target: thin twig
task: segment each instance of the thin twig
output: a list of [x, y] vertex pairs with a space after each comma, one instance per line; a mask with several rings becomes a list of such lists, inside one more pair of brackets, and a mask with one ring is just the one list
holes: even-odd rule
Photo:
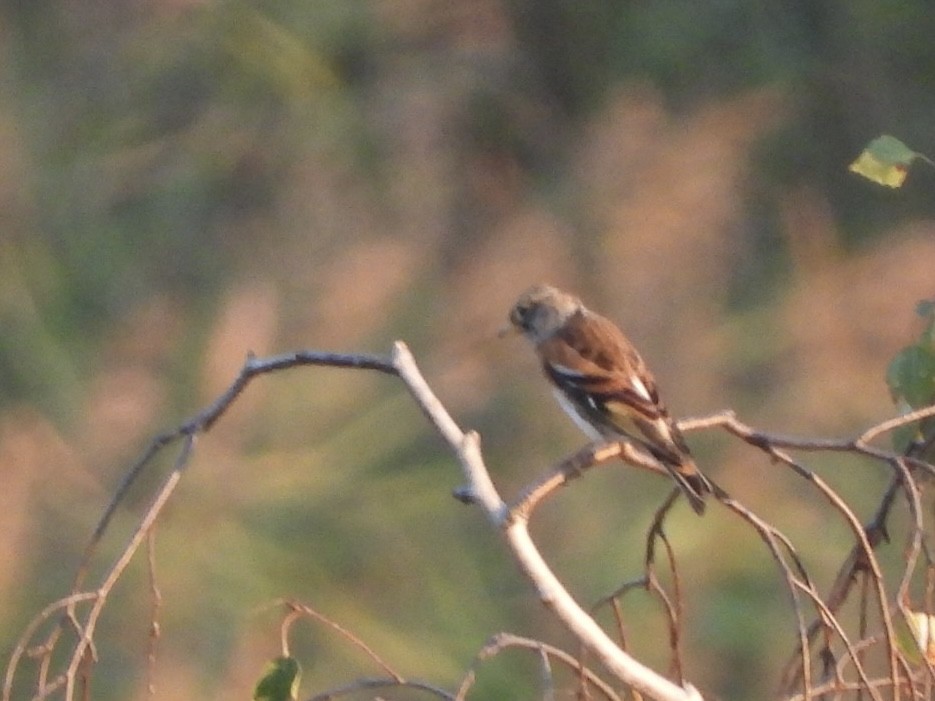
[[472, 499], [483, 508], [491, 522], [502, 530], [523, 573], [537, 589], [540, 599], [574, 635], [590, 649], [607, 669], [623, 682], [660, 701], [685, 701], [702, 698], [693, 686], [680, 687], [622, 651], [571, 596], [543, 559], [530, 536], [526, 519], [511, 514], [494, 486], [480, 452], [478, 435], [473, 432], [463, 433], [428, 386], [405, 345], [397, 341], [393, 357], [400, 376], [423, 411], [460, 460]]
[[398, 680], [391, 677], [389, 678], [361, 678], [347, 684], [327, 690], [309, 697], [309, 701], [329, 701], [367, 690], [402, 688], [423, 692], [447, 701], [454, 701], [455, 697], [444, 689], [424, 681], [411, 679]]
[[[680, 644], [681, 639], [682, 603], [681, 586], [673, 548], [664, 530], [665, 519], [682, 491], [678, 488], [673, 488], [663, 504], [657, 509], [648, 534], [645, 561], [647, 580], [647, 588], [660, 599], [666, 612], [666, 618], [668, 622], [670, 647], [672, 655], [671, 671], [675, 678], [684, 683]], [[664, 547], [673, 584], [673, 597], [669, 596], [657, 577], [655, 567], [655, 547], [657, 541], [661, 541]]]
[[173, 469], [152, 502], [122, 551], [97, 590], [98, 596], [93, 602], [83, 629], [81, 638], [75, 647], [66, 674], [66, 699], [73, 698], [74, 680], [79, 666], [92, 645], [96, 624], [111, 591], [130, 562], [180, 481], [182, 473], [187, 464], [194, 446], [195, 440], [194, 436], [188, 436], [184, 442]]
[[510, 507], [511, 517], [529, 519], [534, 509], [545, 499], [553, 494], [558, 488], [583, 475], [587, 470], [604, 465], [618, 457], [626, 464], [662, 475], [667, 475], [668, 471], [647, 451], [633, 441], [622, 440], [618, 441], [591, 443], [563, 460], [552, 470], [522, 490], [519, 497]]
[[869, 568], [873, 576], [873, 582], [885, 633], [891, 679], [894, 688], [899, 689], [898, 679], [899, 669], [905, 665], [896, 643], [895, 635], [883, 583], [882, 574], [873, 552], [874, 545], [850, 509], [837, 494], [813, 473], [803, 468], [779, 448], [806, 450], [831, 450], [856, 452], [889, 461], [903, 459], [914, 467], [919, 467], [931, 472], [934, 467], [923, 461], [898, 456], [869, 446], [869, 441], [883, 433], [935, 414], [935, 405], [882, 423], [866, 431], [855, 439], [847, 441], [840, 441], [821, 439], [800, 439], [757, 432], [737, 420], [733, 412], [727, 412], [700, 420], [685, 423], [686, 430], [706, 426], [721, 426], [791, 466], [819, 489], [833, 507], [841, 513], [854, 534], [859, 548], [855, 561]]
[[87, 568], [99, 542], [106, 531], [118, 506], [122, 502], [130, 488], [156, 455], [167, 446], [184, 437], [206, 432], [221, 418], [254, 378], [267, 373], [305, 365], [376, 370], [393, 376], [397, 372], [389, 359], [381, 356], [365, 354], [350, 354], [308, 351], [299, 351], [260, 359], [249, 353], [235, 380], [208, 406], [173, 429], [156, 436], [123, 476], [110, 502], [105, 509], [86, 548], [73, 585], [73, 590], [80, 588], [87, 573]]
[[807, 438], [759, 431], [738, 420], [734, 412], [729, 410], [703, 417], [679, 420], [678, 427], [685, 432], [708, 428], [720, 427], [724, 429], [748, 443], [769, 453], [778, 448], [804, 451], [857, 453], [883, 461], [890, 461], [894, 459], [904, 459], [910, 467], [921, 469], [935, 476], [935, 466], [924, 460], [871, 446], [868, 442], [882, 433], [922, 419], [935, 414], [935, 405], [885, 421], [867, 430], [857, 437], [852, 439]]
[[544, 643], [540, 643], [538, 649], [540, 661], [540, 680], [543, 688], [542, 697], [543, 701], [554, 701], [555, 697], [555, 688], [554, 679], [548, 654], [544, 647]]
[[[374, 370], [395, 376], [396, 371], [390, 359], [374, 355], [300, 351], [259, 359], [249, 354], [238, 375], [227, 389], [208, 406], [175, 428], [155, 437], [123, 476], [110, 501], [105, 508], [86, 546], [72, 583], [72, 593], [78, 595], [87, 577], [92, 559], [119, 506], [141, 474], [151, 465], [156, 455], [177, 441], [183, 441], [182, 450], [172, 473], [162, 485], [158, 495], [136, 528], [125, 550], [106, 574], [102, 583], [91, 596], [95, 601], [86, 624], [79, 623], [73, 608], [76, 603], [87, 599], [83, 595], [64, 598], [67, 610], [62, 622], [52, 630], [42, 645], [37, 678], [37, 689], [41, 698], [53, 684], [67, 683], [66, 699], [73, 699], [75, 678], [79, 666], [86, 657], [86, 652], [93, 651], [93, 633], [97, 619], [111, 589], [138, 548], [141, 538], [145, 536], [177, 484], [190, 457], [194, 438], [199, 434], [209, 430], [227, 411], [253, 378], [270, 372], [306, 365]], [[64, 631], [63, 625], [66, 621], [76, 629], [79, 638], [65, 674], [49, 682], [53, 654]], [[14, 677], [22, 655], [14, 653], [7, 667], [2, 701], [9, 701]], [[35, 628], [27, 627], [31, 635], [35, 633]]]
[[162, 602], [162, 596], [158, 583], [156, 570], [155, 539], [156, 528], [152, 527], [147, 536], [147, 564], [149, 580], [151, 601], [149, 647], [147, 656], [148, 660], [148, 693], [153, 697], [156, 692], [155, 678], [158, 646], [161, 635], [161, 629], [159, 618]]
[[[3, 691], [3, 699], [11, 698], [15, 673], [18, 669], [21, 658], [27, 653], [29, 643], [40, 627], [54, 616], [58, 616], [61, 612], [72, 608], [77, 604], [93, 600], [98, 596], [97, 592], [83, 592], [73, 594], [53, 602], [47, 606], [29, 622], [17, 641], [6, 669]], [[52, 651], [42, 650], [33, 654], [49, 655]]]
[[[293, 600], [282, 600], [288, 611], [286, 619], [290, 625], [295, 619], [294, 614], [304, 615], [320, 622], [328, 626], [364, 653], [390, 677], [400, 683], [404, 681], [404, 677], [395, 670], [386, 662], [368, 645], [362, 640], [344, 627], [311, 607]], [[289, 626], [284, 623], [283, 628], [283, 654], [288, 655], [288, 644], [286, 640]]]
[[896, 429], [935, 415], [935, 405], [924, 407], [883, 422], [867, 430], [863, 433], [855, 440], [855, 444], [868, 444], [878, 436], [884, 433], [890, 432]]
[[[636, 467], [664, 473], [657, 460], [631, 442], [587, 446], [525, 490], [511, 508], [501, 498], [483, 461], [478, 434], [461, 430], [426, 383], [404, 343], [396, 343], [391, 357], [301, 351], [260, 359], [249, 355], [235, 380], [211, 404], [174, 429], [155, 437], [122, 478], [91, 536], [73, 580], [72, 595], [53, 603], [31, 621], [16, 644], [5, 674], [3, 700], [10, 700], [15, 675], [29, 644], [42, 625], [58, 614], [62, 618], [43, 644], [34, 648], [38, 661], [37, 699], [63, 688], [66, 701], [73, 700], [77, 683], [89, 694], [89, 676], [96, 658], [93, 633], [111, 591], [144, 540], [151, 539], [153, 526], [190, 461], [196, 437], [211, 428], [228, 410], [254, 378], [265, 373], [306, 365], [373, 370], [401, 377], [416, 403], [459, 460], [467, 486], [456, 491], [462, 499], [481, 506], [491, 523], [502, 531], [523, 573], [530, 579], [544, 602], [603, 666], [639, 695], [682, 701], [702, 698], [691, 685], [679, 687], [627, 655], [617, 598], [636, 583], [630, 582], [610, 597], [620, 629], [621, 646], [617, 646], [578, 605], [545, 563], [529, 535], [528, 522], [537, 504], [584, 471], [617, 457]], [[759, 432], [739, 421], [731, 411], [678, 423], [685, 431], [719, 426], [792, 468], [822, 493], [828, 503], [842, 515], [857, 541], [826, 599], [820, 598], [789, 539], [718, 489], [717, 497], [756, 529], [784, 573], [797, 616], [804, 683], [803, 698], [812, 698], [821, 687], [813, 685], [809, 669], [813, 637], [823, 629], [829, 656], [832, 636], [840, 638], [860, 679], [858, 686], [875, 698], [887, 684], [898, 697], [905, 684], [915, 694], [914, 680], [907, 661], [896, 645], [890, 606], [874, 548], [887, 537], [886, 521], [900, 484], [906, 496], [911, 522], [905, 548], [906, 560], [895, 602], [904, 617], [910, 612], [908, 591], [919, 555], [924, 553], [929, 572], [934, 567], [923, 532], [919, 493], [912, 473], [917, 470], [935, 473], [935, 466], [917, 457], [918, 451], [905, 457], [869, 444], [877, 438], [900, 427], [935, 416], [934, 405], [877, 424], [851, 440], [810, 439]], [[787, 455], [786, 450], [848, 452], [887, 462], [896, 473], [871, 523], [863, 528], [847, 504], [817, 476]], [[81, 592], [94, 555], [121, 502], [158, 453], [176, 442], [183, 443], [174, 465], [121, 552], [94, 591]], [[862, 572], [874, 592], [884, 629], [882, 637], [888, 652], [889, 678], [882, 682], [868, 678], [861, 661], [863, 646], [852, 644], [834, 615], [847, 598], [857, 572]], [[681, 677], [680, 638], [681, 589], [672, 548], [658, 515], [647, 544], [646, 576], [638, 582], [660, 597], [667, 609], [676, 676]], [[450, 700], [452, 695], [430, 684], [404, 679], [385, 664], [372, 650], [337, 624], [301, 604], [286, 602], [293, 610], [330, 624], [363, 650], [390, 675], [389, 679], [365, 679], [314, 698], [325, 699], [357, 690], [404, 685]], [[675, 594], [671, 599], [656, 579], [653, 548], [658, 539], [666, 549]], [[64, 673], [51, 679], [53, 654], [63, 634], [71, 629], [77, 638]], [[156, 585], [153, 548], [150, 540], [150, 576], [153, 601], [150, 680], [152, 684], [158, 626], [159, 591]], [[806, 628], [799, 598], [804, 593], [818, 612], [815, 624]], [[288, 630], [294, 619], [290, 613], [283, 625], [283, 647], [288, 651]], [[538, 654], [555, 657], [543, 644], [534, 640]], [[91, 605], [81, 622], [77, 607], [87, 602]], [[935, 680], [930, 666], [928, 680]]]
[[619, 695], [593, 671], [569, 653], [545, 643], [505, 632], [501, 632], [491, 637], [478, 652], [459, 686], [454, 701], [463, 701], [475, 682], [477, 669], [481, 663], [494, 657], [509, 648], [521, 648], [537, 652], [559, 661], [593, 686], [609, 701], [620, 701]]

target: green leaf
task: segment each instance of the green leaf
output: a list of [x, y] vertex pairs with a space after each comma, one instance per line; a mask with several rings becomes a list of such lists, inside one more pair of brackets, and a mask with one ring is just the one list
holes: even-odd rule
[[914, 160], [918, 158], [928, 159], [911, 149], [902, 142], [891, 135], [882, 135], [868, 144], [856, 160], [850, 164], [849, 170], [879, 184], [894, 188], [901, 187], [907, 175], [909, 167]]
[[[903, 653], [907, 655], [912, 663], [918, 664], [922, 655], [929, 664], [935, 663], [935, 617], [926, 613], [910, 611], [905, 619], [897, 619], [896, 636], [898, 646]], [[908, 635], [905, 634], [905, 627], [908, 627]]]
[[[927, 637], [928, 627], [928, 617], [923, 618], [914, 612], [910, 612], [908, 619], [901, 617], [895, 617], [894, 624], [896, 646], [908, 659], [911, 664], [918, 665], [922, 662], [924, 649], [928, 646], [923, 642]], [[923, 624], [926, 628], [925, 635], [920, 635], [924, 632], [920, 629]]]
[[263, 675], [256, 685], [253, 696], [254, 701], [295, 701], [298, 696], [298, 692], [301, 675], [301, 670], [298, 661], [291, 657], [277, 657], [266, 665]]
[[[916, 311], [926, 322], [917, 342], [905, 348], [894, 357], [887, 369], [886, 380], [892, 396], [901, 414], [905, 414], [912, 411], [935, 403], [935, 302], [923, 301], [917, 305]], [[931, 439], [935, 433], [935, 420], [931, 417], [902, 426], [893, 431], [892, 438], [894, 447], [903, 453], [915, 442], [931, 445]], [[928, 455], [915, 455], [923, 459], [928, 459]]]
[[935, 349], [921, 345], [914, 345], [901, 350], [891, 362], [887, 370], [887, 383], [894, 399], [902, 399], [913, 409], [930, 405], [935, 399]]
[[[906, 454], [912, 444], [923, 438], [921, 422], [913, 422], [896, 427], [892, 432], [891, 437], [891, 442], [895, 450], [901, 454]], [[898, 412], [900, 416], [910, 413], [913, 409], [904, 400], [900, 399], [897, 403]]]

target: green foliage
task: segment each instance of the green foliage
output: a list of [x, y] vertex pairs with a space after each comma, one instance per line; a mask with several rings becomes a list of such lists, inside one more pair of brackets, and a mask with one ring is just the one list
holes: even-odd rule
[[883, 135], [871, 141], [855, 161], [849, 166], [849, 170], [879, 184], [894, 188], [901, 187], [908, 174], [908, 170], [913, 161], [920, 159], [932, 165], [932, 161], [922, 154], [915, 152], [898, 139], [889, 135]]
[[254, 701], [291, 701], [297, 698], [301, 675], [301, 670], [298, 661], [291, 657], [280, 656], [268, 663], [261, 678], [256, 685], [253, 696]]
[[923, 657], [923, 653], [927, 648], [928, 629], [932, 620], [931, 616], [921, 612], [910, 612], [910, 616], [906, 618], [899, 616], [894, 621], [897, 644], [901, 652], [914, 664], [921, 664]]
[[[923, 329], [917, 342], [906, 347], [895, 356], [887, 369], [886, 378], [891, 394], [899, 407], [905, 412], [931, 405], [935, 400], [935, 301], [922, 301], [917, 307], [917, 313], [925, 320]], [[904, 450], [914, 442], [926, 443], [935, 437], [935, 423], [929, 419], [902, 428], [894, 433], [894, 441], [897, 449]]]

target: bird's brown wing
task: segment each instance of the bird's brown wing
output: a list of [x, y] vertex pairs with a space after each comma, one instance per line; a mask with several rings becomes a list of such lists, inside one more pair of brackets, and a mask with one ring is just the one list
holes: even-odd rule
[[539, 344], [544, 371], [558, 389], [562, 391], [579, 413], [603, 433], [623, 434], [639, 441], [668, 469], [697, 513], [704, 513], [704, 494], [712, 491], [712, 485], [696, 466], [681, 433], [660, 401], [655, 381], [642, 359], [620, 330], [609, 320], [591, 313], [584, 312], [571, 317], [555, 335]]
[[586, 324], [583, 313], [571, 317], [555, 335], [540, 344], [539, 349], [547, 372], [560, 386], [567, 385], [605, 401], [623, 401], [649, 420], [657, 419], [664, 408], [660, 405], [655, 380], [636, 351], [623, 334], [612, 322], [594, 314], [588, 315]]
[[583, 313], [571, 317], [557, 334], [539, 345], [546, 374], [561, 389], [594, 420], [622, 433], [637, 438], [645, 438], [648, 445], [659, 458], [674, 464], [680, 464], [690, 453], [680, 433], [673, 425], [666, 409], [659, 399], [655, 380], [636, 350], [615, 324], [600, 316], [592, 313], [585, 317]]

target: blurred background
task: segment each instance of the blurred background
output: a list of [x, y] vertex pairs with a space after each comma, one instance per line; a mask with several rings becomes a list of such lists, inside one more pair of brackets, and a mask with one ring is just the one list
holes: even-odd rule
[[[409, 343], [426, 376], [462, 426], [480, 430], [491, 470], [507, 497], [584, 441], [554, 404], [528, 346], [495, 337], [514, 298], [529, 284], [546, 281], [571, 289], [623, 326], [647, 358], [674, 415], [697, 416], [731, 407], [759, 429], [819, 436], [848, 436], [894, 413], [883, 378], [888, 360], [919, 333], [914, 303], [935, 293], [935, 171], [914, 168], [904, 189], [891, 192], [846, 172], [867, 141], [886, 131], [929, 156], [935, 154], [935, 12], [926, 0], [588, 1], [534, 0], [277, 0], [8, 0], [0, 5], [0, 585], [0, 645], [5, 661], [24, 626], [45, 604], [64, 595], [93, 527], [127, 466], [156, 432], [175, 425], [212, 400], [233, 379], [245, 356], [304, 348], [385, 353], [395, 338]], [[487, 636], [503, 629], [577, 649], [536, 599], [479, 511], [452, 500], [460, 470], [396, 381], [371, 373], [307, 367], [258, 380], [205, 439], [156, 533], [162, 632], [155, 672], [156, 698], [248, 698], [263, 665], [278, 649], [277, 597], [294, 595], [356, 632], [401, 672], [453, 689]], [[717, 507], [700, 522], [682, 505], [670, 522], [686, 588], [686, 675], [713, 698], [766, 698], [776, 686], [779, 664], [796, 640], [793, 614], [774, 564], [755, 536]], [[622, 467], [593, 472], [541, 508], [532, 529], [548, 558], [585, 606], [640, 574], [646, 527], [669, 484]], [[724, 488], [790, 534], [825, 590], [850, 545], [849, 531], [809, 486], [719, 431], [688, 435], [699, 462]], [[110, 601], [99, 631], [94, 699], [147, 699], [146, 654], [150, 609], [145, 558], [138, 558]], [[299, 623], [293, 649], [305, 668], [304, 695], [377, 670], [328, 630]], [[879, 465], [824, 454], [806, 459], [868, 519], [889, 476]], [[473, 699], [536, 698], [534, 656], [511, 652], [482, 667]], [[632, 652], [665, 669], [666, 629], [656, 602], [638, 594], [625, 605]], [[167, 455], [151, 467], [119, 512], [94, 567], [105, 570], [173, 459]], [[29, 698], [26, 675], [15, 698]]]

